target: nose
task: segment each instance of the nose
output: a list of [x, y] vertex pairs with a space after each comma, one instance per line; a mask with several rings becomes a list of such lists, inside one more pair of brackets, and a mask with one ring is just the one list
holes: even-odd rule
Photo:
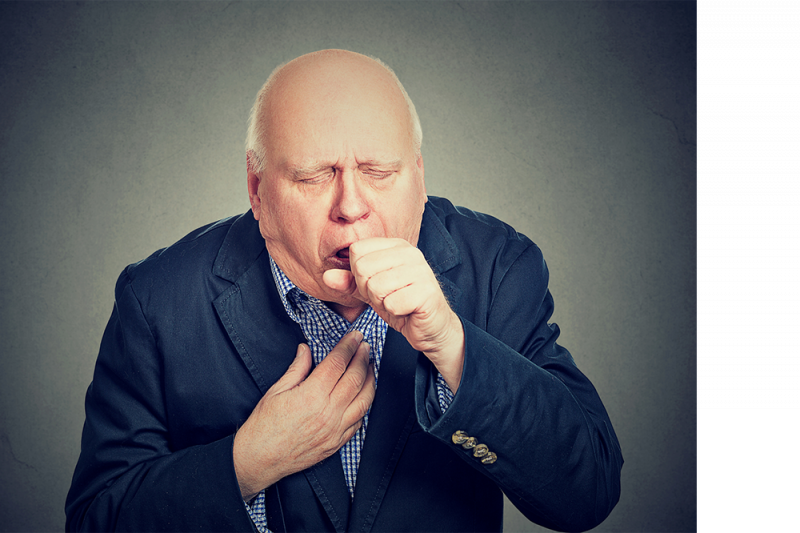
[[337, 189], [331, 216], [335, 221], [345, 223], [353, 223], [359, 220], [368, 218], [370, 212], [369, 204], [364, 196], [364, 185], [354, 171], [343, 171], [337, 177]]

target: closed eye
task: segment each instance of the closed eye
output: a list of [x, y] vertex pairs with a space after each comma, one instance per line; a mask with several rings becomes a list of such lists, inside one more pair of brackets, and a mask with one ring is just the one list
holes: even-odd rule
[[321, 184], [329, 180], [334, 176], [334, 172], [330, 171], [320, 173], [311, 175], [306, 175], [301, 177], [297, 176], [296, 181], [300, 183], [310, 185]]
[[384, 179], [389, 177], [395, 172], [391, 171], [372, 169], [368, 169], [366, 170], [362, 170], [362, 173], [365, 175], [375, 179]]

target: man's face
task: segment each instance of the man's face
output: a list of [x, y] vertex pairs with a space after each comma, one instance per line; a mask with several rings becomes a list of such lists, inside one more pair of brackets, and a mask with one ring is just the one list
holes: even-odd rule
[[357, 71], [310, 68], [289, 75], [303, 74], [302, 84], [291, 78], [274, 90], [266, 114], [269, 141], [266, 151], [266, 169], [257, 176], [257, 198], [253, 197], [253, 176], [249, 177], [253, 210], [270, 253], [281, 268], [296, 285], [313, 297], [351, 307], [362, 307], [361, 302], [333, 291], [322, 282], [322, 274], [329, 269], [349, 269], [348, 246], [367, 237], [399, 237], [416, 246], [426, 198], [422, 157], [415, 154], [406, 104], [396, 86], [376, 72], [349, 65]]

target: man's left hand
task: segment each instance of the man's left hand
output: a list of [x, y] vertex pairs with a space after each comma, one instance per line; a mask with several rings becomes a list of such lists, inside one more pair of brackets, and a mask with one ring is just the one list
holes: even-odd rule
[[424, 353], [433, 363], [444, 378], [451, 390], [455, 393], [460, 382], [464, 353], [464, 331], [460, 320], [450, 307], [432, 270], [425, 259], [421, 251], [403, 239], [375, 237], [362, 240], [352, 244], [349, 250], [350, 270], [327, 270], [323, 276], [323, 281], [331, 288], [354, 297], [370, 305], [391, 327], [403, 334], [411, 346]]

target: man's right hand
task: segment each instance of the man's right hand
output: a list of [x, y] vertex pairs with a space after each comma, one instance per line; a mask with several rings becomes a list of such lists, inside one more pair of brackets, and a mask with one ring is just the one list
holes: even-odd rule
[[305, 344], [299, 344], [295, 359], [284, 374], [265, 394], [235, 436], [233, 450], [234, 465], [242, 496], [246, 501], [284, 477], [312, 466], [337, 452], [357, 431], [375, 396], [374, 372], [369, 363], [369, 347], [360, 332], [354, 331], [345, 336], [312, 372], [312, 360], [310, 348]]

